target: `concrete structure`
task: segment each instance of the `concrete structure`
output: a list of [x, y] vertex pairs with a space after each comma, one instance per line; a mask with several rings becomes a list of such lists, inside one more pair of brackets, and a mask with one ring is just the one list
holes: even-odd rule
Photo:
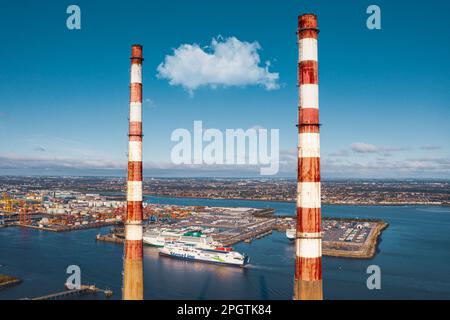
[[299, 87], [298, 158], [297, 212], [296, 251], [294, 299], [299, 300], [323, 300], [322, 277], [322, 249], [321, 216], [320, 164], [320, 150], [318, 104], [318, 59], [317, 40], [319, 31], [317, 27], [317, 16], [313, 14], [305, 14], [298, 17], [298, 41], [299, 51], [298, 74]]
[[131, 68], [129, 134], [128, 165], [127, 198], [127, 214], [125, 224], [125, 245], [123, 283], [123, 300], [143, 300], [143, 231], [142, 220], [143, 216], [142, 195], [142, 64], [143, 58], [141, 45], [132, 45]]

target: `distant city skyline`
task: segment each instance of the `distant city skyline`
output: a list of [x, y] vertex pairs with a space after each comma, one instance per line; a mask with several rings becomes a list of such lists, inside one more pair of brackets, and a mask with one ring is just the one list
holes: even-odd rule
[[[5, 3], [0, 14], [0, 69], [0, 175], [71, 175], [124, 176], [126, 172], [130, 49], [133, 43], [144, 45], [143, 85], [144, 177], [260, 177], [259, 166], [231, 165], [176, 165], [171, 163], [170, 152], [175, 143], [170, 138], [173, 131], [179, 128], [193, 129], [193, 122], [200, 119], [207, 128], [230, 129], [268, 128], [280, 130], [280, 169], [277, 177], [295, 177], [297, 166], [297, 47], [295, 34], [298, 14], [312, 11], [319, 16], [319, 67], [321, 131], [321, 162], [323, 179], [344, 178], [423, 178], [450, 179], [450, 152], [448, 140], [450, 136], [450, 71], [448, 34], [450, 3], [442, 1], [419, 3], [380, 0], [376, 4], [381, 8], [382, 30], [366, 29], [366, 9], [369, 4], [354, 0], [338, 4], [325, 1], [229, 1], [226, 5], [209, 1], [134, 1], [133, 5], [123, 1], [76, 1], [81, 10], [81, 30], [67, 30], [66, 25], [68, 3], [34, 2], [19, 1]], [[423, 25], [423, 12], [433, 17], [428, 27]]]

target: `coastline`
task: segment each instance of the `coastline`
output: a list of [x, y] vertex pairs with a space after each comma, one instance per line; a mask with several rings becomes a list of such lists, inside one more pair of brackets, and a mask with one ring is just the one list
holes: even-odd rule
[[[240, 198], [232, 197], [234, 198], [212, 197], [205, 197], [183, 196], [176, 196], [164, 194], [154, 194], [144, 193], [144, 196], [151, 197], [175, 198], [184, 199], [189, 199], [224, 200], [230, 200], [253, 201], [270, 202], [291, 203], [295, 203], [295, 200], [278, 200], [246, 198]], [[362, 202], [354, 203], [350, 202], [346, 203], [321, 201], [323, 205], [349, 206], [407, 206], [411, 205], [418, 206], [425, 206], [446, 207], [450, 207], [450, 204], [426, 203], [416, 203], [412, 202], [398, 203], [360, 203]]]
[[[345, 209], [338, 210], [336, 217], [380, 219], [390, 224], [381, 236], [378, 250], [372, 259], [351, 258], [324, 256], [323, 265], [323, 272], [327, 274], [327, 288], [339, 291], [329, 293], [328, 299], [349, 299], [350, 294], [340, 290], [352, 290], [351, 296], [366, 299], [373, 299], [374, 290], [370, 291], [361, 283], [361, 276], [365, 274], [367, 266], [374, 263], [382, 267], [382, 280], [400, 276], [406, 270], [410, 276], [421, 280], [417, 287], [419, 291], [405, 289], [405, 281], [384, 281], [384, 290], [392, 290], [392, 298], [403, 299], [412, 298], [411, 291], [418, 298], [423, 297], [442, 299], [448, 296], [449, 289], [443, 283], [430, 292], [427, 286], [431, 281], [448, 277], [447, 270], [440, 267], [450, 256], [445, 247], [437, 247], [432, 250], [416, 250], [415, 246], [411, 246], [411, 241], [422, 241], [423, 246], [431, 247], [437, 242], [448, 243], [448, 226], [450, 215], [434, 211], [426, 212], [416, 207], [381, 209], [364, 207], [354, 209], [348, 216]], [[59, 256], [60, 251], [48, 251], [47, 247], [64, 246], [64, 252], [70, 252], [72, 259], [86, 266], [96, 266], [84, 268], [84, 276], [94, 279], [97, 284], [104, 284], [114, 289], [115, 298], [120, 299], [121, 279], [117, 270], [120, 266], [123, 252], [123, 244], [95, 242], [96, 233], [107, 233], [109, 228], [102, 230], [89, 230], [65, 234], [49, 233], [23, 232], [18, 228], [0, 229], [0, 260], [11, 259], [9, 263], [0, 269], [0, 273], [13, 275], [24, 280], [21, 284], [0, 290], [1, 299], [19, 299], [25, 297], [36, 297], [51, 291], [57, 292], [61, 285], [60, 281], [50, 275], [63, 272], [67, 267], [66, 261]], [[162, 276], [146, 278], [145, 286], [160, 286], [164, 290], [159, 292], [157, 297], [172, 298], [197, 298], [198, 290], [194, 291], [199, 282], [213, 281], [218, 286], [233, 286], [240, 296], [257, 300], [261, 298], [260, 289], [265, 290], [268, 284], [277, 291], [268, 291], [267, 299], [291, 299], [291, 294], [285, 290], [290, 287], [292, 282], [293, 253], [296, 245], [289, 241], [283, 232], [274, 232], [272, 236], [239, 245], [236, 249], [243, 251], [251, 257], [251, 263], [258, 263], [242, 272], [229, 268], [197, 263], [187, 265], [180, 261], [159, 258], [155, 250], [146, 248], [145, 267], [149, 270], [160, 270]], [[33, 268], [23, 264], [23, 258], [17, 255], [17, 247], [9, 245], [10, 241], [20, 245], [19, 250], [26, 250], [29, 262], [33, 264]], [[226, 298], [210, 287], [211, 291], [205, 293], [204, 299]], [[416, 263], [421, 263], [425, 259], [430, 259], [429, 265], [431, 269], [418, 268]], [[251, 282], [260, 275], [264, 275], [267, 283]], [[176, 286], [176, 281], [189, 281], [189, 287]], [[40, 263], [39, 258], [46, 255], [51, 263]], [[423, 228], [431, 220], [435, 221], [430, 228]], [[40, 280], [44, 281], [45, 292], [41, 291]], [[6, 268], [14, 265], [18, 266], [8, 272]], [[95, 299], [95, 296], [86, 295], [85, 299]], [[349, 286], [342, 286], [342, 281], [347, 281]], [[83, 243], [83, 250], [79, 250], [79, 243]], [[148, 293], [147, 299], [156, 298]], [[61, 241], [70, 237], [71, 241]], [[286, 205], [277, 204], [281, 208]], [[27, 281], [28, 277], [34, 281]]]
[[[334, 242], [326, 241], [322, 241], [322, 250], [323, 256], [327, 256], [354, 259], [372, 259], [378, 252], [378, 245], [380, 242], [380, 237], [383, 231], [387, 228], [389, 224], [382, 220], [374, 218], [340, 218], [324, 217], [323, 220], [332, 220], [352, 222], [356, 221], [359, 222], [367, 222], [376, 223], [376, 225], [370, 232], [367, 239], [363, 245], [350, 242], [351, 243], [332, 241]], [[109, 233], [111, 234], [96, 234], [96, 241], [108, 242], [112, 243], [123, 244], [124, 239], [116, 235]], [[277, 228], [272, 228], [270, 232], [275, 231], [281, 232], [283, 231]], [[245, 240], [240, 240], [235, 243], [245, 242]], [[281, 219], [291, 216], [280, 216]]]

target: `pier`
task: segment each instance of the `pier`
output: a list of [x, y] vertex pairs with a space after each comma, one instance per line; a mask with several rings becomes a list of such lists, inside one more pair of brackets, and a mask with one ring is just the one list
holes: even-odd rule
[[230, 246], [243, 241], [247, 243], [251, 242], [254, 239], [259, 239], [270, 234], [273, 230], [274, 228], [273, 224], [269, 224], [269, 225], [261, 227], [256, 230], [247, 232], [229, 237], [222, 240], [221, 240], [224, 245], [226, 246]]
[[22, 280], [18, 278], [12, 276], [4, 275], [0, 274], [0, 289], [1, 289], [19, 284], [23, 281]]
[[96, 240], [99, 241], [109, 242], [113, 243], [122, 244], [124, 243], [124, 239], [119, 237], [114, 234], [109, 234], [103, 235], [97, 234], [96, 236]]
[[101, 292], [105, 293], [105, 297], [110, 297], [114, 294], [111, 290], [107, 289], [102, 289], [98, 288], [94, 285], [81, 285], [79, 289], [69, 289], [65, 291], [60, 292], [46, 295], [45, 296], [37, 297], [30, 300], [56, 300], [78, 295], [85, 294], [95, 294]]
[[121, 223], [117, 221], [112, 221], [110, 222], [97, 222], [93, 223], [76, 225], [68, 226], [61, 225], [47, 226], [42, 226], [27, 224], [26, 225], [20, 224], [15, 224], [18, 226], [22, 227], [48, 231], [55, 232], [64, 232], [69, 231], [84, 230], [91, 229], [100, 228], [108, 226], [117, 225]]

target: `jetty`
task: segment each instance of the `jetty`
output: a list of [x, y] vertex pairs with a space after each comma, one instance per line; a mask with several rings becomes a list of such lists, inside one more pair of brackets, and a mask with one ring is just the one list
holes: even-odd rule
[[22, 282], [22, 280], [18, 278], [12, 276], [2, 275], [0, 273], [0, 289], [16, 285]]
[[270, 225], [260, 227], [260, 228], [243, 233], [236, 235], [231, 236], [227, 238], [221, 239], [221, 242], [226, 246], [230, 246], [240, 242], [250, 243], [253, 239], [259, 239], [272, 233], [272, 231], [274, 228], [272, 224], [268, 224]]
[[117, 225], [121, 223], [118, 221], [111, 221], [109, 222], [96, 222], [87, 224], [73, 225], [69, 226], [61, 225], [43, 226], [28, 224], [23, 224], [17, 223], [16, 225], [24, 228], [28, 228], [41, 230], [55, 232], [62, 232], [82, 230], [92, 229], [105, 227], [108, 226]]
[[73, 296], [84, 294], [95, 294], [100, 292], [104, 293], [105, 297], [110, 297], [113, 295], [113, 291], [108, 289], [102, 289], [98, 288], [94, 285], [81, 285], [80, 288], [76, 289], [68, 289], [64, 291], [50, 294], [30, 299], [24, 299], [27, 300], [56, 300], [63, 299], [68, 297]]
[[97, 234], [96, 236], [96, 240], [99, 241], [110, 242], [119, 244], [123, 244], [124, 243], [124, 239], [120, 237], [116, 236], [116, 234], [112, 233], [108, 234], [102, 235], [101, 234]]

